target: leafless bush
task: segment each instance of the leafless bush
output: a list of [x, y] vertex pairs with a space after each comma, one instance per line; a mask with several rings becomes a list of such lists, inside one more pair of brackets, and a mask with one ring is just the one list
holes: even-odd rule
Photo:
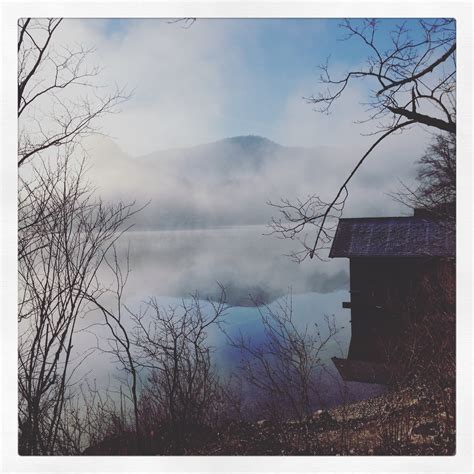
[[[111, 271], [114, 281], [111, 288], [103, 288], [100, 294], [86, 295], [87, 300], [103, 314], [103, 326], [107, 327], [109, 334], [105, 339], [108, 346], [99, 348], [105, 353], [112, 354], [120, 367], [130, 379], [130, 383], [127, 383], [129, 395], [127, 398], [131, 401], [133, 409], [135, 440], [137, 450], [141, 440], [141, 432], [139, 420], [138, 391], [139, 376], [137, 363], [135, 359], [133, 342], [130, 337], [131, 320], [123, 302], [123, 296], [129, 275], [129, 256], [127, 252], [125, 269], [120, 265], [116, 247], [113, 244], [109, 257], [104, 257], [104, 264]], [[104, 295], [111, 295], [115, 306], [112, 308], [103, 301]], [[122, 388], [120, 388], [121, 397], [122, 401]], [[100, 326], [101, 322], [93, 325]]]
[[307, 325], [300, 328], [294, 320], [291, 294], [279, 302], [276, 309], [269, 306], [260, 306], [258, 309], [263, 329], [262, 342], [256, 343], [241, 333], [236, 337], [227, 335], [231, 345], [242, 353], [241, 371], [246, 381], [257, 390], [257, 397], [264, 413], [272, 419], [281, 421], [291, 419], [301, 421], [308, 420], [311, 416], [313, 403], [318, 396], [317, 375], [323, 364], [322, 357], [327, 345], [338, 332], [333, 319], [326, 318], [326, 328], [320, 328], [316, 323], [311, 327]]
[[59, 422], [64, 405], [66, 389], [71, 383], [78, 367], [88, 355], [88, 351], [80, 354], [73, 351], [73, 338], [78, 320], [87, 310], [87, 301], [100, 291], [96, 276], [98, 270], [111, 246], [127, 228], [127, 221], [134, 212], [132, 206], [120, 203], [113, 206], [107, 206], [94, 197], [93, 191], [83, 179], [84, 167], [74, 167], [67, 155], [58, 159], [59, 166], [35, 165], [33, 177], [28, 180], [20, 179], [19, 238], [19, 305], [18, 310], [19, 332], [19, 405], [20, 445], [22, 454], [54, 454], [58, 436]]
[[254, 418], [255, 415], [252, 411], [252, 406], [249, 402], [249, 394], [245, 387], [245, 381], [241, 375], [241, 374], [231, 372], [227, 380], [220, 382], [220, 397], [221, 401], [220, 408], [219, 424], [225, 424], [231, 422], [237, 422], [237, 423]]
[[[84, 161], [72, 159], [82, 137], [98, 132], [96, 118], [112, 111], [127, 96], [120, 90], [100, 96], [96, 80], [100, 68], [87, 66], [87, 58], [91, 51], [80, 46], [71, 49], [54, 41], [62, 19], [41, 19], [21, 18], [18, 22], [18, 115], [19, 122], [18, 157], [19, 176], [18, 217], [19, 305], [18, 312], [19, 336], [18, 350], [19, 430], [19, 450], [21, 454], [57, 454], [77, 445], [77, 440], [66, 440], [65, 407], [74, 397], [73, 389], [76, 370], [90, 352], [75, 353], [73, 343], [78, 321], [87, 311], [88, 298], [93, 297], [99, 290], [96, 274], [109, 248], [126, 228], [128, 219], [133, 213], [133, 204], [103, 205], [86, 181]], [[77, 85], [83, 93], [71, 94]]]
[[397, 407], [393, 407], [393, 411], [380, 418], [380, 437], [381, 447], [386, 454], [398, 455], [403, 454], [403, 450], [409, 441], [410, 437], [410, 432], [413, 426], [409, 414], [405, 412], [401, 412], [396, 410]]
[[425, 262], [419, 278], [407, 297], [397, 308], [401, 316], [400, 324], [402, 331], [400, 337], [394, 340], [391, 347], [387, 347], [387, 356], [399, 372], [396, 379], [402, 384], [416, 377], [432, 381], [436, 380], [440, 384], [451, 384], [455, 375], [455, 266], [453, 260], [449, 259], [440, 262], [435, 259]]
[[414, 393], [414, 397], [422, 396], [426, 403], [430, 403], [432, 416], [437, 417], [439, 413], [445, 418], [439, 422], [447, 436], [453, 435], [455, 427], [456, 330], [455, 293], [455, 266], [453, 261], [447, 260], [441, 263], [434, 261], [427, 263], [428, 269], [401, 309], [403, 333], [387, 349], [387, 360], [392, 372], [392, 382], [395, 387], [408, 388]]
[[133, 422], [133, 413], [129, 413], [125, 404], [120, 389], [118, 401], [116, 395], [108, 388], [99, 390], [95, 383], [84, 381], [74, 395], [67, 399], [60, 422], [60, 438], [58, 442], [61, 454], [76, 455], [83, 454], [87, 448], [100, 446], [106, 440], [114, 439], [132, 432]]
[[211, 356], [212, 349], [207, 340], [207, 331], [218, 324], [224, 314], [225, 306], [225, 292], [222, 287], [219, 302], [209, 301], [210, 306], [209, 311], [203, 307], [197, 295], [193, 296], [190, 302], [183, 301], [181, 307], [165, 310], [159, 306], [157, 300], [152, 297], [138, 314], [129, 312], [135, 322], [134, 341], [137, 351], [136, 360], [138, 365], [149, 373], [143, 387], [140, 399], [143, 423], [147, 425], [147, 430], [165, 429], [170, 451], [178, 453], [183, 450], [190, 436], [195, 435], [196, 431], [216, 423], [220, 396], [219, 382]]

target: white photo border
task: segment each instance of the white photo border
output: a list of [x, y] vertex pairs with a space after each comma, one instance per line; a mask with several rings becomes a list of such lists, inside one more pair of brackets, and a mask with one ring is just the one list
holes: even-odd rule
[[[468, 1], [405, 0], [351, 1], [289, 1], [226, 1], [191, 1], [169, 0], [136, 2], [115, 0], [91, 1], [12, 1], [2, 1], [1, 12], [2, 41], [1, 78], [2, 91], [1, 120], [1, 232], [0, 236], [2, 261], [1, 310], [2, 437], [1, 442], [2, 472], [279, 472], [472, 472], [472, 373], [473, 259], [472, 211], [473, 195], [472, 135], [473, 33], [472, 3]], [[328, 457], [322, 456], [300, 457], [214, 457], [210, 456], [194, 457], [23, 457], [17, 454], [17, 236], [17, 165], [16, 57], [17, 19], [26, 16], [37, 17], [94, 18], [195, 17], [200, 18], [269, 18], [410, 17], [454, 17], [457, 22], [457, 117], [458, 163], [457, 200], [458, 204], [457, 233], [457, 429], [456, 456], [415, 457], [402, 456], [390, 457]]]

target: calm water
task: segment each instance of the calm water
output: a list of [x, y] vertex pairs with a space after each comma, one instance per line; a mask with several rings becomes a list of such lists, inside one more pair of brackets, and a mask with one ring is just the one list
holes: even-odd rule
[[[294, 247], [294, 243], [265, 235], [266, 229], [262, 225], [204, 230], [129, 232], [122, 237], [119, 248], [122, 263], [128, 248], [130, 267], [130, 273], [124, 296], [124, 303], [134, 311], [147, 299], [153, 295], [165, 307], [176, 306], [196, 292], [202, 300], [217, 298], [219, 291], [218, 282], [226, 288], [228, 308], [225, 314], [225, 327], [229, 334], [235, 334], [240, 331], [255, 341], [261, 340], [262, 334], [258, 310], [252, 301], [256, 299], [274, 310], [291, 291], [294, 318], [298, 326], [317, 324], [323, 337], [327, 329], [325, 317], [334, 318], [339, 331], [336, 338], [328, 344], [323, 356], [326, 372], [321, 375], [325, 402], [330, 406], [340, 401], [342, 382], [330, 359], [334, 356], [343, 357], [347, 355], [350, 339], [350, 311], [342, 308], [342, 302], [348, 299], [348, 262], [344, 259], [337, 259], [326, 262], [311, 260], [298, 264], [293, 262], [286, 256]], [[215, 360], [220, 372], [225, 374], [237, 368], [240, 356], [227, 342], [225, 337], [217, 328], [209, 332], [209, 341], [215, 349]], [[114, 382], [114, 363], [102, 354], [91, 355], [94, 369], [87, 377], [101, 381], [101, 385]], [[346, 385], [351, 399], [362, 398], [381, 390], [377, 386], [350, 382]], [[82, 343], [86, 348], [88, 336], [84, 334]], [[211, 306], [204, 301], [202, 306], [208, 310]], [[106, 281], [108, 276], [104, 273], [101, 277]], [[102, 328], [96, 328], [94, 332], [100, 332]]]

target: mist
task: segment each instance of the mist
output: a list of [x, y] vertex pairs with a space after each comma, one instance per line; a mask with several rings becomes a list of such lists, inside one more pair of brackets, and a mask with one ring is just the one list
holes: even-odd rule
[[[332, 199], [351, 168], [365, 150], [361, 147], [331, 146], [307, 147], [285, 147], [262, 137], [247, 136], [230, 138], [209, 144], [192, 147], [158, 151], [149, 155], [131, 158], [124, 153], [110, 139], [92, 143], [88, 148], [90, 158], [90, 178], [105, 200], [136, 201], [138, 205], [147, 205], [136, 218], [136, 230], [210, 228], [241, 225], [265, 225], [274, 217], [278, 217], [277, 209], [269, 206], [269, 202], [278, 204], [281, 198], [304, 199], [315, 193], [327, 202]], [[400, 188], [402, 182], [411, 184], [415, 170], [416, 154], [411, 143], [402, 142], [389, 147], [390, 152], [380, 151], [369, 158], [369, 162], [354, 179], [349, 188], [349, 195], [345, 216], [400, 215], [409, 211], [387, 195]]]

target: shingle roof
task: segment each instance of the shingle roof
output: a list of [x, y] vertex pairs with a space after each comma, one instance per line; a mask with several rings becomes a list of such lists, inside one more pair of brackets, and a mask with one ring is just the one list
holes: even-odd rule
[[340, 219], [329, 257], [420, 257], [424, 256], [455, 257], [455, 230], [453, 224], [444, 220], [426, 217], [385, 217], [383, 218], [350, 218]]

